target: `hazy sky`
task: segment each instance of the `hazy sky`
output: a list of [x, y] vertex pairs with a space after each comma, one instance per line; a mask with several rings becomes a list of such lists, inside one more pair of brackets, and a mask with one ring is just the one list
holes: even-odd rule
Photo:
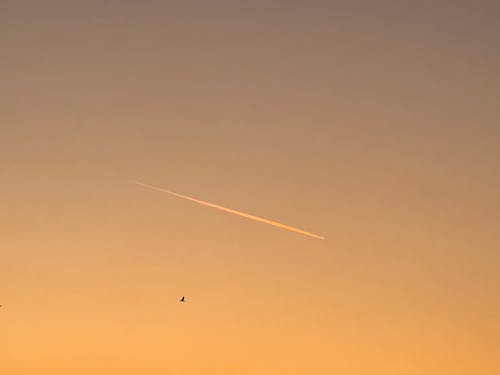
[[[487, 375], [500, 373], [500, 106], [500, 3], [496, 1], [38, 1], [0, 1], [0, 265], [0, 373], [8, 375], [199, 375], [293, 375], [326, 374], [351, 375]], [[320, 240], [241, 218], [132, 184], [128, 180], [138, 180], [326, 236]], [[177, 302], [185, 294], [188, 303]]]

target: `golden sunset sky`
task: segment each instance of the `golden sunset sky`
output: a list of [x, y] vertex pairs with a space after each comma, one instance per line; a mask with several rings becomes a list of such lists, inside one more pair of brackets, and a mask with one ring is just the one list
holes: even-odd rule
[[[62, 1], [8, 0], [0, 2], [0, 305], [0, 375], [331, 375], [499, 375], [500, 371], [500, 3], [496, 1], [359, 1], [120, 0]], [[325, 236], [321, 240], [242, 218], [134, 184], [132, 179]]]

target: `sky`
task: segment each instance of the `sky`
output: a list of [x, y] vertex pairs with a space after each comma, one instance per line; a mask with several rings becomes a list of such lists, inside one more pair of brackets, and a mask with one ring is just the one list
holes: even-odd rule
[[[120, 0], [61, 1], [7, 0], [0, 3], [0, 179], [0, 373], [11, 375], [253, 374], [426, 375], [500, 374], [500, 173], [500, 4], [495, 1], [193, 1]], [[325, 236], [324, 241], [243, 218], [135, 184], [131, 179]]]

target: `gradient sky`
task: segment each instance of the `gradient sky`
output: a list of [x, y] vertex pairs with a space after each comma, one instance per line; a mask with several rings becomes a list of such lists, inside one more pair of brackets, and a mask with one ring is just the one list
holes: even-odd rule
[[[0, 181], [0, 350], [0, 373], [8, 375], [154, 375], [243, 374], [282, 375], [329, 374], [345, 375], [500, 374], [500, 111], [500, 4], [496, 1], [128, 1], [4, 1], [0, 3]], [[325, 235], [324, 242], [231, 215], [129, 183], [133, 179]], [[183, 305], [177, 301], [183, 294], [189, 301]]]

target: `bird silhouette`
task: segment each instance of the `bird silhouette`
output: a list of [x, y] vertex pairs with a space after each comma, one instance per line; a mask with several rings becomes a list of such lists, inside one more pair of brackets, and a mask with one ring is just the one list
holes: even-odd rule
[[180, 302], [185, 302], [185, 298], [183, 295], [182, 298], [181, 297]]

